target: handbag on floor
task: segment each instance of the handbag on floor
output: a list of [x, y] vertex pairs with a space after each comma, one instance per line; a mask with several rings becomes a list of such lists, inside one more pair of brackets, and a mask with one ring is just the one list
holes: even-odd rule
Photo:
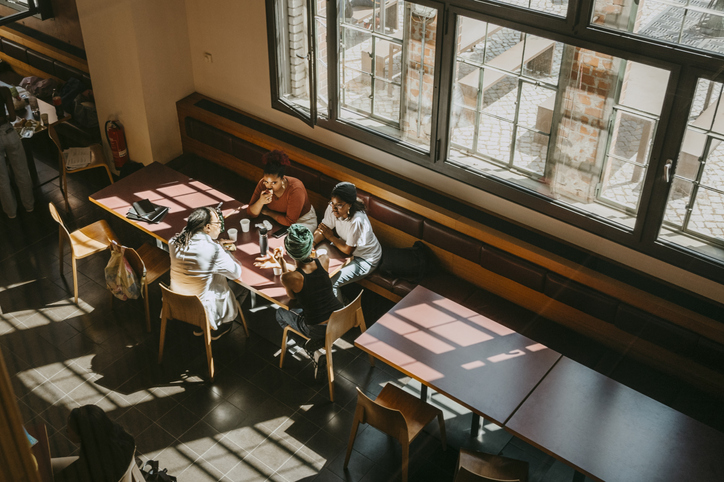
[[177, 478], [168, 474], [166, 469], [159, 470], [158, 467], [159, 462], [155, 460], [148, 460], [141, 470], [142, 473], [146, 482], [177, 482]]

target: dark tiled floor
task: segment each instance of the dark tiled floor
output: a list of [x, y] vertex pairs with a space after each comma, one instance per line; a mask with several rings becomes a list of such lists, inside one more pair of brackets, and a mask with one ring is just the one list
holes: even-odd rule
[[[212, 385], [204, 381], [207, 368], [202, 343], [183, 325], [170, 325], [163, 365], [157, 365], [158, 321], [154, 322], [154, 332], [147, 335], [141, 302], [116, 302], [112, 308], [102, 273], [109, 254], [99, 254], [79, 262], [80, 304], [72, 303], [69, 257], [63, 259], [66, 277], [59, 275], [57, 226], [48, 215], [47, 202], [52, 200], [62, 212], [71, 230], [104, 217], [126, 245], [137, 246], [150, 239], [120, 220], [106, 214], [87, 200], [87, 196], [106, 185], [103, 171], [88, 171], [69, 177], [71, 210], [66, 211], [55, 179], [38, 188], [35, 213], [21, 213], [16, 220], [0, 219], [0, 344], [25, 421], [47, 422], [53, 455], [72, 455], [77, 448], [64, 435], [66, 417], [73, 407], [91, 403], [99, 405], [134, 436], [142, 458], [155, 458], [181, 481], [390, 481], [399, 479], [400, 447], [377, 430], [361, 426], [347, 472], [342, 467], [356, 400], [355, 385], [374, 397], [388, 381], [419, 393], [419, 385], [380, 362], [374, 368], [353, 344], [354, 332], [335, 352], [335, 403], [329, 402], [326, 378], [314, 379], [311, 363], [303, 356], [289, 356], [282, 371], [277, 367], [281, 330], [274, 321], [272, 306], [244, 307], [252, 333], [248, 339], [239, 326], [213, 346], [218, 378]], [[478, 437], [470, 437], [470, 413], [436, 393], [431, 400], [445, 410], [449, 450], [442, 451], [434, 423], [412, 444], [411, 481], [451, 481], [459, 446], [500, 454], [530, 461], [531, 481], [571, 480], [574, 471], [489, 423]], [[245, 199], [252, 186], [219, 167], [194, 157], [181, 157], [171, 165], [238, 198]], [[698, 394], [683, 395], [675, 387], [663, 392], [651, 385], [646, 391], [702, 414], [708, 423], [719, 423]], [[389, 302], [369, 292], [363, 298], [365, 315], [369, 324], [390, 308]], [[151, 313], [160, 312], [160, 294], [157, 284], [150, 289]], [[38, 161], [42, 180], [52, 179], [55, 171]]]

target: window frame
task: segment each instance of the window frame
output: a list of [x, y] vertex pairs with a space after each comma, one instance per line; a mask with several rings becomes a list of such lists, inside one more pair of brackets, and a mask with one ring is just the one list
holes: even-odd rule
[[[703, 77], [715, 80], [717, 71], [724, 72], [724, 56], [687, 47], [593, 25], [589, 21], [596, 0], [569, 1], [567, 17], [562, 17], [486, 0], [417, 0], [420, 4], [439, 8], [438, 33], [435, 56], [435, 78], [430, 152], [423, 152], [392, 138], [339, 118], [338, 68], [328, 69], [329, 117], [320, 116], [314, 125], [334, 132], [444, 175], [622, 245], [718, 282], [724, 282], [724, 254], [718, 259], [681, 246], [657, 240], [663, 218], [671, 184], [663, 178], [667, 158], [676, 161], [686, 127], [686, 117], [674, 113], [688, 112], [697, 79]], [[632, 230], [504, 180], [465, 171], [445, 163], [449, 145], [450, 112], [452, 104], [455, 58], [455, 22], [459, 15], [493, 23], [577, 47], [584, 48], [669, 71], [670, 75], [656, 133], [652, 143], [649, 164], [642, 184], [638, 212]], [[329, 49], [328, 65], [338, 65], [339, 47], [337, 11], [341, 0], [326, 0], [328, 25], [327, 45], [335, 45], [338, 49]], [[268, 8], [276, 0], [267, 0], [269, 47], [273, 98], [277, 90], [275, 84], [277, 73], [275, 35]], [[277, 99], [272, 98], [272, 108], [285, 111]]]

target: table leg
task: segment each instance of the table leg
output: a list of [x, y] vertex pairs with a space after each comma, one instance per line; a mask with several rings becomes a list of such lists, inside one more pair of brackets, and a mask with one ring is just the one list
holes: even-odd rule
[[476, 437], [477, 437], [480, 427], [480, 423], [481, 417], [477, 414], [473, 413], [472, 415], [471, 430], [471, 436]]
[[425, 385], [421, 385], [421, 388], [420, 399], [424, 401], [427, 401], [428, 395], [428, 387]]

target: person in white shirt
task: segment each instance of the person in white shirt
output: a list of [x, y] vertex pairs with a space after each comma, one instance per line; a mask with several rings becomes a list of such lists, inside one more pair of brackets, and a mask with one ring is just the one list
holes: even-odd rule
[[[238, 299], [240, 305], [248, 294], [247, 290], [234, 281], [241, 277], [242, 267], [235, 259], [217, 240], [221, 231], [221, 222], [215, 209], [208, 207], [196, 209], [192, 212], [183, 231], [172, 238], [169, 244], [171, 261], [170, 276], [170, 288], [175, 292], [186, 295], [199, 295], [207, 312], [212, 330], [212, 339], [217, 339], [229, 331], [233, 321], [238, 315], [237, 304], [234, 298]], [[199, 330], [193, 334], [199, 336], [203, 333]]]
[[382, 248], [372, 229], [370, 222], [366, 214], [363, 202], [357, 198], [356, 187], [350, 182], [341, 182], [334, 187], [331, 196], [331, 200], [326, 210], [322, 221], [314, 232], [314, 239], [315, 245], [325, 238], [342, 252], [347, 255], [352, 255], [352, 260], [337, 273], [332, 279], [335, 294], [342, 302], [341, 286], [352, 283], [370, 274], [380, 263], [382, 256]]

